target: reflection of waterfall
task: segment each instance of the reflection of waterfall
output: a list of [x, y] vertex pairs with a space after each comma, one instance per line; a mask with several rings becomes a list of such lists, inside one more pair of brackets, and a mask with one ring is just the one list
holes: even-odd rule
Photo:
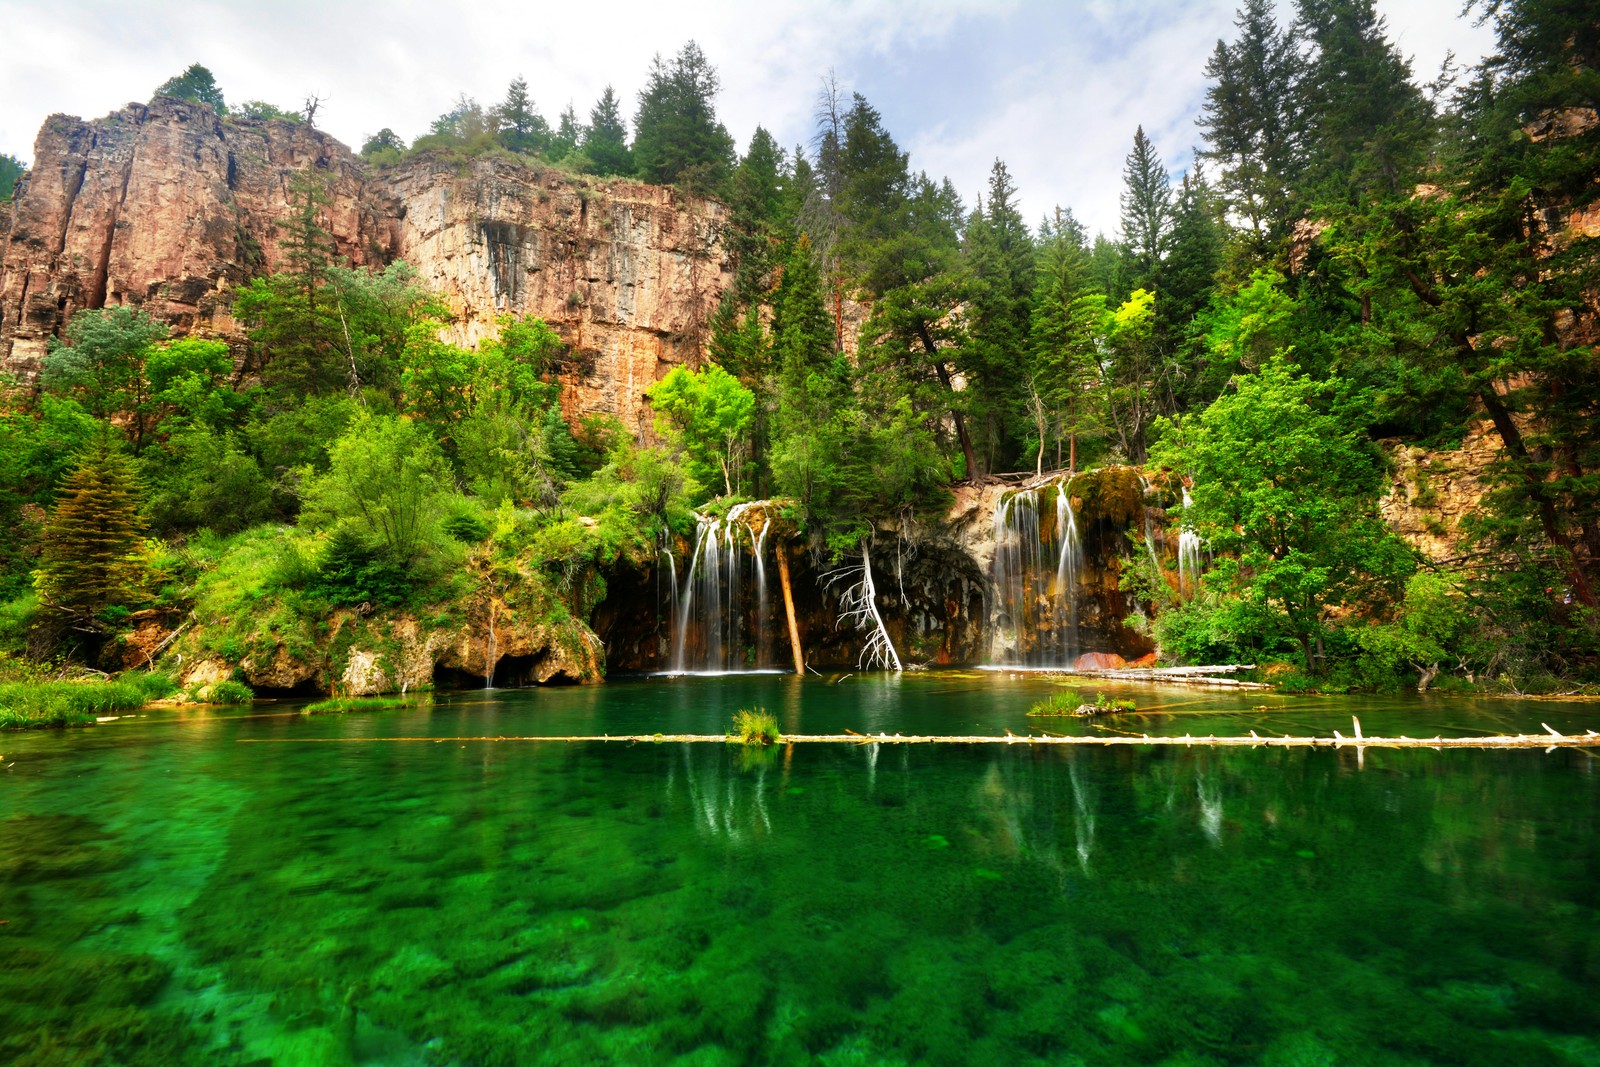
[[[756, 766], [753, 775], [730, 769], [728, 751], [722, 746], [685, 744], [680, 747], [689, 804], [697, 827], [702, 833], [735, 841], [741, 840], [753, 831], [772, 832], [772, 822], [766, 802], [766, 768], [764, 764]], [[675, 787], [675, 774], [666, 781], [669, 798]]]
[[1220, 843], [1223, 814], [1223, 806], [1220, 784], [1202, 773], [1196, 779], [1197, 796], [1200, 807], [1200, 826], [1208, 838], [1214, 843]]
[[[1078, 601], [1082, 570], [1082, 545], [1070, 496], [1069, 479], [1064, 477], [1049, 484], [1003, 495], [996, 507], [993, 521], [995, 552], [992, 573], [994, 598], [994, 646], [990, 659], [997, 662], [1046, 666], [1070, 666], [1078, 650]], [[1055, 507], [1046, 510], [1046, 503], [1053, 494]]]
[[[696, 533], [688, 555], [686, 573], [680, 586], [676, 561], [669, 556], [674, 599], [672, 672], [722, 672], [764, 667], [770, 660], [768, 645], [770, 633], [764, 552], [770, 521], [764, 512], [747, 503], [732, 507], [725, 519], [697, 515]], [[754, 633], [747, 633], [748, 596], [745, 586], [755, 585]]]
[[1192, 503], [1189, 491], [1186, 486], [1182, 493], [1182, 501], [1185, 512], [1185, 517], [1180, 529], [1178, 557], [1179, 567], [1179, 590], [1181, 595], [1192, 596], [1197, 590], [1202, 565], [1201, 560], [1202, 541], [1187, 519], [1187, 510]]
[[1081, 869], [1085, 875], [1089, 874], [1089, 862], [1094, 850], [1095, 842], [1096, 819], [1094, 810], [1096, 797], [1094, 788], [1080, 780], [1078, 761], [1074, 757], [1068, 764], [1069, 778], [1074, 804], [1074, 827], [1076, 835], [1076, 849]]

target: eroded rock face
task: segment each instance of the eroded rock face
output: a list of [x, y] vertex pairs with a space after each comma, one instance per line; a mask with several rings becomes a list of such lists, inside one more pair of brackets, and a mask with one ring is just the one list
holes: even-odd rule
[[1488, 425], [1480, 425], [1462, 441], [1458, 449], [1429, 451], [1392, 440], [1381, 442], [1390, 461], [1391, 481], [1389, 492], [1379, 500], [1379, 512], [1388, 526], [1432, 561], [1440, 562], [1461, 557], [1467, 549], [1464, 521], [1481, 510], [1482, 502], [1490, 487], [1487, 473], [1503, 449], [1499, 438]]
[[342, 256], [357, 265], [379, 266], [403, 257], [441, 294], [456, 316], [449, 339], [471, 344], [493, 333], [499, 314], [533, 314], [547, 319], [571, 347], [561, 371], [567, 414], [611, 413], [637, 433], [649, 433], [642, 393], [674, 365], [699, 357], [711, 312], [731, 277], [722, 255], [723, 205], [626, 180], [582, 179], [496, 157], [462, 163], [424, 155], [390, 168], [369, 169], [340, 142], [302, 123], [221, 118], [206, 106], [164, 98], [148, 105], [134, 104], [92, 123], [59, 114], [47, 120], [36, 141], [33, 166], [0, 224], [0, 370], [35, 381], [49, 342], [79, 309], [136, 304], [181, 332], [220, 337], [242, 346], [243, 332], [230, 313], [233, 287], [285, 263], [276, 222], [290, 214], [292, 181], [307, 170], [321, 176], [329, 198], [322, 217]]

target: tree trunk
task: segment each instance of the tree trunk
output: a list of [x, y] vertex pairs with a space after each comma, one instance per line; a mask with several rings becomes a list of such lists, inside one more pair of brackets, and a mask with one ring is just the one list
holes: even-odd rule
[[797, 621], [793, 598], [788, 558], [784, 546], [779, 543], [776, 552], [788, 631], [796, 673], [803, 676], [805, 671], [802, 648], [798, 631]]
[[[928, 330], [926, 323], [919, 323], [917, 330], [926, 352], [932, 361], [936, 373], [942, 385], [953, 395], [954, 391], [952, 378], [944, 362], [938, 358], [936, 345]], [[968, 480], [977, 481], [978, 471], [970, 439], [963, 415], [952, 406], [952, 414], [966, 464]]]
[[1561, 551], [1561, 562], [1576, 599], [1587, 608], [1597, 607], [1595, 594], [1573, 543], [1562, 528], [1560, 515], [1548, 484], [1539, 474], [1522, 436], [1502, 398], [1491, 383], [1480, 389], [1478, 394], [1507, 450], [1512, 457], [1530, 498], [1534, 501], [1544, 535]]

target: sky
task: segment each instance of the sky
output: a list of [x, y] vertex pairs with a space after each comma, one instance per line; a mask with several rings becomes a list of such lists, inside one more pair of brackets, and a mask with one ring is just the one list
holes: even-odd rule
[[[94, 118], [149, 96], [155, 87], [196, 61], [209, 67], [230, 104], [257, 98], [294, 111], [312, 94], [323, 99], [316, 124], [353, 147], [384, 126], [410, 140], [464, 94], [488, 106], [501, 99], [512, 77], [525, 77], [535, 104], [553, 122], [570, 101], [582, 119], [609, 83], [630, 117], [654, 54], [670, 57], [690, 38], [698, 42], [722, 78], [717, 112], [743, 150], [758, 124], [788, 147], [811, 141], [815, 103], [826, 75], [869, 100], [916, 169], [952, 180], [969, 206], [984, 190], [995, 158], [1007, 163], [1030, 223], [1058, 205], [1071, 208], [1092, 232], [1116, 232], [1123, 160], [1141, 124], [1175, 179], [1192, 164], [1206, 82], [1203, 66], [1219, 38], [1232, 40], [1236, 0], [703, 0], [697, 3], [473, 0], [0, 0], [0, 151], [30, 162], [35, 133], [52, 112]], [[1447, 51], [1469, 64], [1492, 45], [1490, 32], [1459, 17], [1461, 0], [1377, 0], [1378, 9], [1420, 83], [1433, 79]]]

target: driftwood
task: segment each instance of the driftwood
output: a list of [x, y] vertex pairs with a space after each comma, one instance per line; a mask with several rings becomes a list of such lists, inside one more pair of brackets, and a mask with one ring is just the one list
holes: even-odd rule
[[[1356, 721], [1354, 736], [1346, 736], [1335, 730], [1332, 737], [1259, 736], [1254, 730], [1247, 736], [1157, 736], [1120, 733], [1113, 736], [1023, 735], [960, 735], [954, 736], [846, 733], [809, 735], [786, 735], [778, 742], [784, 744], [1003, 744], [1087, 746], [1246, 747], [1399, 748], [1470, 749], [1543, 748], [1547, 749], [1600, 747], [1600, 733], [1590, 730], [1581, 735], [1564, 735], [1543, 723], [1546, 733], [1465, 737], [1365, 737]], [[299, 738], [239, 738], [238, 743], [380, 743], [387, 742], [452, 743], [477, 742], [644, 743], [730, 743], [730, 737], [718, 734], [633, 734], [625, 735]]]

